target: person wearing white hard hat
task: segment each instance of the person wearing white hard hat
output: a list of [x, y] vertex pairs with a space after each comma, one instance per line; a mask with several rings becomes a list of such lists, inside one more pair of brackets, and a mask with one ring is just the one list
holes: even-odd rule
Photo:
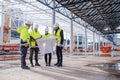
[[39, 25], [37, 23], [34, 28], [35, 29], [33, 29], [29, 32], [30, 36], [30, 55], [29, 59], [31, 64], [31, 67], [34, 67], [33, 60], [33, 54], [35, 54], [35, 66], [40, 66], [40, 64], [38, 62], [38, 55], [39, 49], [37, 44], [36, 39], [41, 38], [40, 32], [38, 30]]
[[63, 62], [62, 48], [63, 48], [64, 37], [63, 30], [59, 28], [59, 24], [57, 23], [55, 23], [54, 26], [54, 30], [55, 30], [54, 34], [56, 37], [56, 51], [57, 59], [57, 63], [53, 65], [60, 67], [62, 66]]
[[54, 30], [58, 29], [59, 28], [59, 24], [57, 23], [55, 23], [54, 26]]
[[[51, 63], [52, 53], [46, 53], [44, 57], [45, 59], [46, 66], [51, 66]], [[45, 34], [41, 37], [44, 38], [51, 37], [53, 35], [49, 33], [49, 30], [47, 26], [45, 29]]]
[[26, 24], [27, 25], [31, 25], [33, 23], [30, 21], [26, 21], [25, 25]]
[[30, 37], [28, 31], [28, 30], [32, 24], [32, 22], [31, 21], [27, 21], [25, 24], [25, 26], [18, 28], [18, 33], [20, 34], [21, 44], [20, 48], [21, 54], [21, 68], [24, 69], [30, 69], [26, 64], [26, 60], [27, 50], [29, 46], [30, 42]]

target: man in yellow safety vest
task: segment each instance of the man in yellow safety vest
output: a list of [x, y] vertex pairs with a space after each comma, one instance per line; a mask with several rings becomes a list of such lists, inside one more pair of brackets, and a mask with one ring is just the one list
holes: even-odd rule
[[[46, 53], [45, 56], [45, 60], [46, 66], [51, 66], [51, 63], [52, 53]], [[49, 33], [49, 30], [47, 26], [45, 29], [45, 35], [42, 36], [42, 38], [52, 37], [51, 36], [53, 35]], [[49, 57], [49, 58], [48, 59], [48, 57]]]
[[30, 36], [30, 55], [29, 59], [31, 64], [31, 67], [34, 67], [33, 62], [33, 55], [35, 52], [35, 66], [40, 66], [40, 64], [38, 62], [38, 55], [39, 49], [37, 45], [36, 39], [40, 38], [41, 36], [39, 30], [38, 32], [38, 27], [40, 26], [36, 25], [35, 25], [34, 29], [29, 32]]
[[[30, 69], [26, 64], [26, 60], [27, 50], [29, 46], [30, 42], [30, 37], [28, 31], [28, 30], [30, 27], [32, 23], [31, 21], [28, 21], [24, 24], [26, 25], [22, 27], [21, 30], [18, 30], [18, 33], [20, 33], [21, 44], [20, 48], [21, 52], [21, 68], [24, 69]], [[18, 29], [20, 29], [19, 27]]]
[[54, 26], [55, 33], [54, 33], [56, 37], [56, 51], [57, 59], [57, 63], [53, 65], [60, 67], [61, 66], [62, 66], [63, 59], [62, 50], [63, 46], [64, 38], [63, 30], [59, 28], [59, 24], [57, 23], [55, 23]]

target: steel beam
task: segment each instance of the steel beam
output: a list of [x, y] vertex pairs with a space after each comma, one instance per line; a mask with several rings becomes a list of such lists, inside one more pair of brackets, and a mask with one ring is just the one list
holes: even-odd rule
[[74, 52], [73, 51], [73, 14], [71, 12], [71, 23], [70, 36], [71, 36], [70, 39], [70, 53]]
[[87, 44], [88, 46], [87, 37], [87, 29], [85, 27], [85, 52], [87, 52], [87, 46], [88, 48]]
[[95, 32], [93, 32], [93, 54], [95, 51]]
[[[55, 4], [55, 11], [61, 14], [64, 16], [68, 18], [71, 19], [71, 14], [70, 14], [71, 12], [67, 9], [64, 7], [62, 5], [56, 2], [56, 4]], [[82, 25], [82, 26], [87, 28], [89, 26], [89, 24], [82, 20], [81, 20], [81, 18], [78, 17], [79, 17], [73, 14], [73, 17], [74, 19], [72, 20], [79, 24]], [[49, 3], [47, 1], [44, 1], [44, 0], [37, 0], [37, 1], [50, 8], [53, 9], [53, 7], [51, 6], [52, 4], [50, 2], [52, 2], [53, 0], [48, 0], [49, 1]], [[95, 30], [95, 28], [91, 26], [92, 28], [88, 28], [89, 30], [93, 31], [93, 30], [96, 31], [96, 33], [100, 33], [100, 34], [103, 34], [96, 30]], [[78, 18], [74, 18], [74, 17], [78, 17]], [[79, 19], [78, 19], [79, 18]], [[93, 28], [94, 28], [94, 29]]]
[[[56, 24], [55, 23], [55, 19], [56, 21], [55, 16], [55, 0], [53, 2], [53, 3], [52, 16], [53, 16], [52, 21], [52, 25]], [[54, 34], [54, 27], [52, 27], [52, 34]]]
[[[55, 0], [59, 3], [63, 5], [71, 5], [75, 4], [73, 5], [75, 5], [79, 3], [91, 2], [90, 1], [92, 0], [66, 0], [66, 4], [65, 2], [65, 4], [63, 3], [63, 4], [62, 3], [62, 0]], [[63, 1], [64, 3], [65, 1]]]
[[98, 35], [98, 42], [99, 50], [100, 52], [100, 46], [101, 48], [100, 44], [101, 40], [100, 39], [100, 35]]

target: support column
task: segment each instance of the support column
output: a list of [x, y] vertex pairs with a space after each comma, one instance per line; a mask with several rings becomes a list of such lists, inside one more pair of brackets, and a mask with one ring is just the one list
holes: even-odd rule
[[[55, 23], [55, 0], [53, 0], [53, 4], [52, 15], [53, 13], [52, 18], [52, 25], [54, 25]], [[52, 26], [52, 34], [54, 34], [54, 27]]]
[[112, 49], [114, 49], [114, 45], [112, 41], [111, 43]]
[[66, 34], [66, 50], [67, 48], [67, 39], [68, 41], [67, 35], [67, 31]]
[[108, 46], [108, 40], [106, 38], [106, 46]]
[[80, 35], [82, 36], [82, 46], [81, 44], [83, 50], [84, 47], [84, 43], [85, 39], [84, 41], [84, 35]]
[[[0, 35], [1, 33], [0, 40], [0, 45], [4, 44], [3, 43], [3, 32], [4, 20], [4, 15], [2, 12], [1, 19], [1, 21], [0, 19], [1, 23], [0, 27], [1, 25], [0, 30]], [[1, 9], [3, 10], [1, 10], [3, 13], [4, 9], [4, 6], [2, 4]]]
[[79, 34], [77, 34], [76, 38], [77, 36], [77, 50], [79, 46]]
[[71, 36], [70, 39], [70, 53], [74, 52], [73, 51], [73, 14], [71, 12], [71, 25], [70, 36]]
[[106, 39], [104, 39], [105, 46], [106, 48]]
[[101, 38], [103, 38], [102, 42], [103, 40], [102, 44], [103, 42], [103, 46], [105, 46], [105, 42], [104, 37]]
[[98, 35], [98, 40], [99, 52], [100, 50], [100, 35]]
[[87, 52], [87, 28], [85, 28], [85, 52]]
[[93, 32], [93, 52], [95, 52], [95, 32]]

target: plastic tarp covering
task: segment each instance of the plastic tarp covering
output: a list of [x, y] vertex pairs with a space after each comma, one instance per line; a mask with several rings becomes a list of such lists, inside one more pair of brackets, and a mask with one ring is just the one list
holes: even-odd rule
[[49, 53], [53, 53], [53, 52], [55, 49], [56, 37], [55, 36], [51, 36], [53, 37], [41, 38], [36, 40], [40, 51], [40, 54], [44, 55], [45, 54]]

